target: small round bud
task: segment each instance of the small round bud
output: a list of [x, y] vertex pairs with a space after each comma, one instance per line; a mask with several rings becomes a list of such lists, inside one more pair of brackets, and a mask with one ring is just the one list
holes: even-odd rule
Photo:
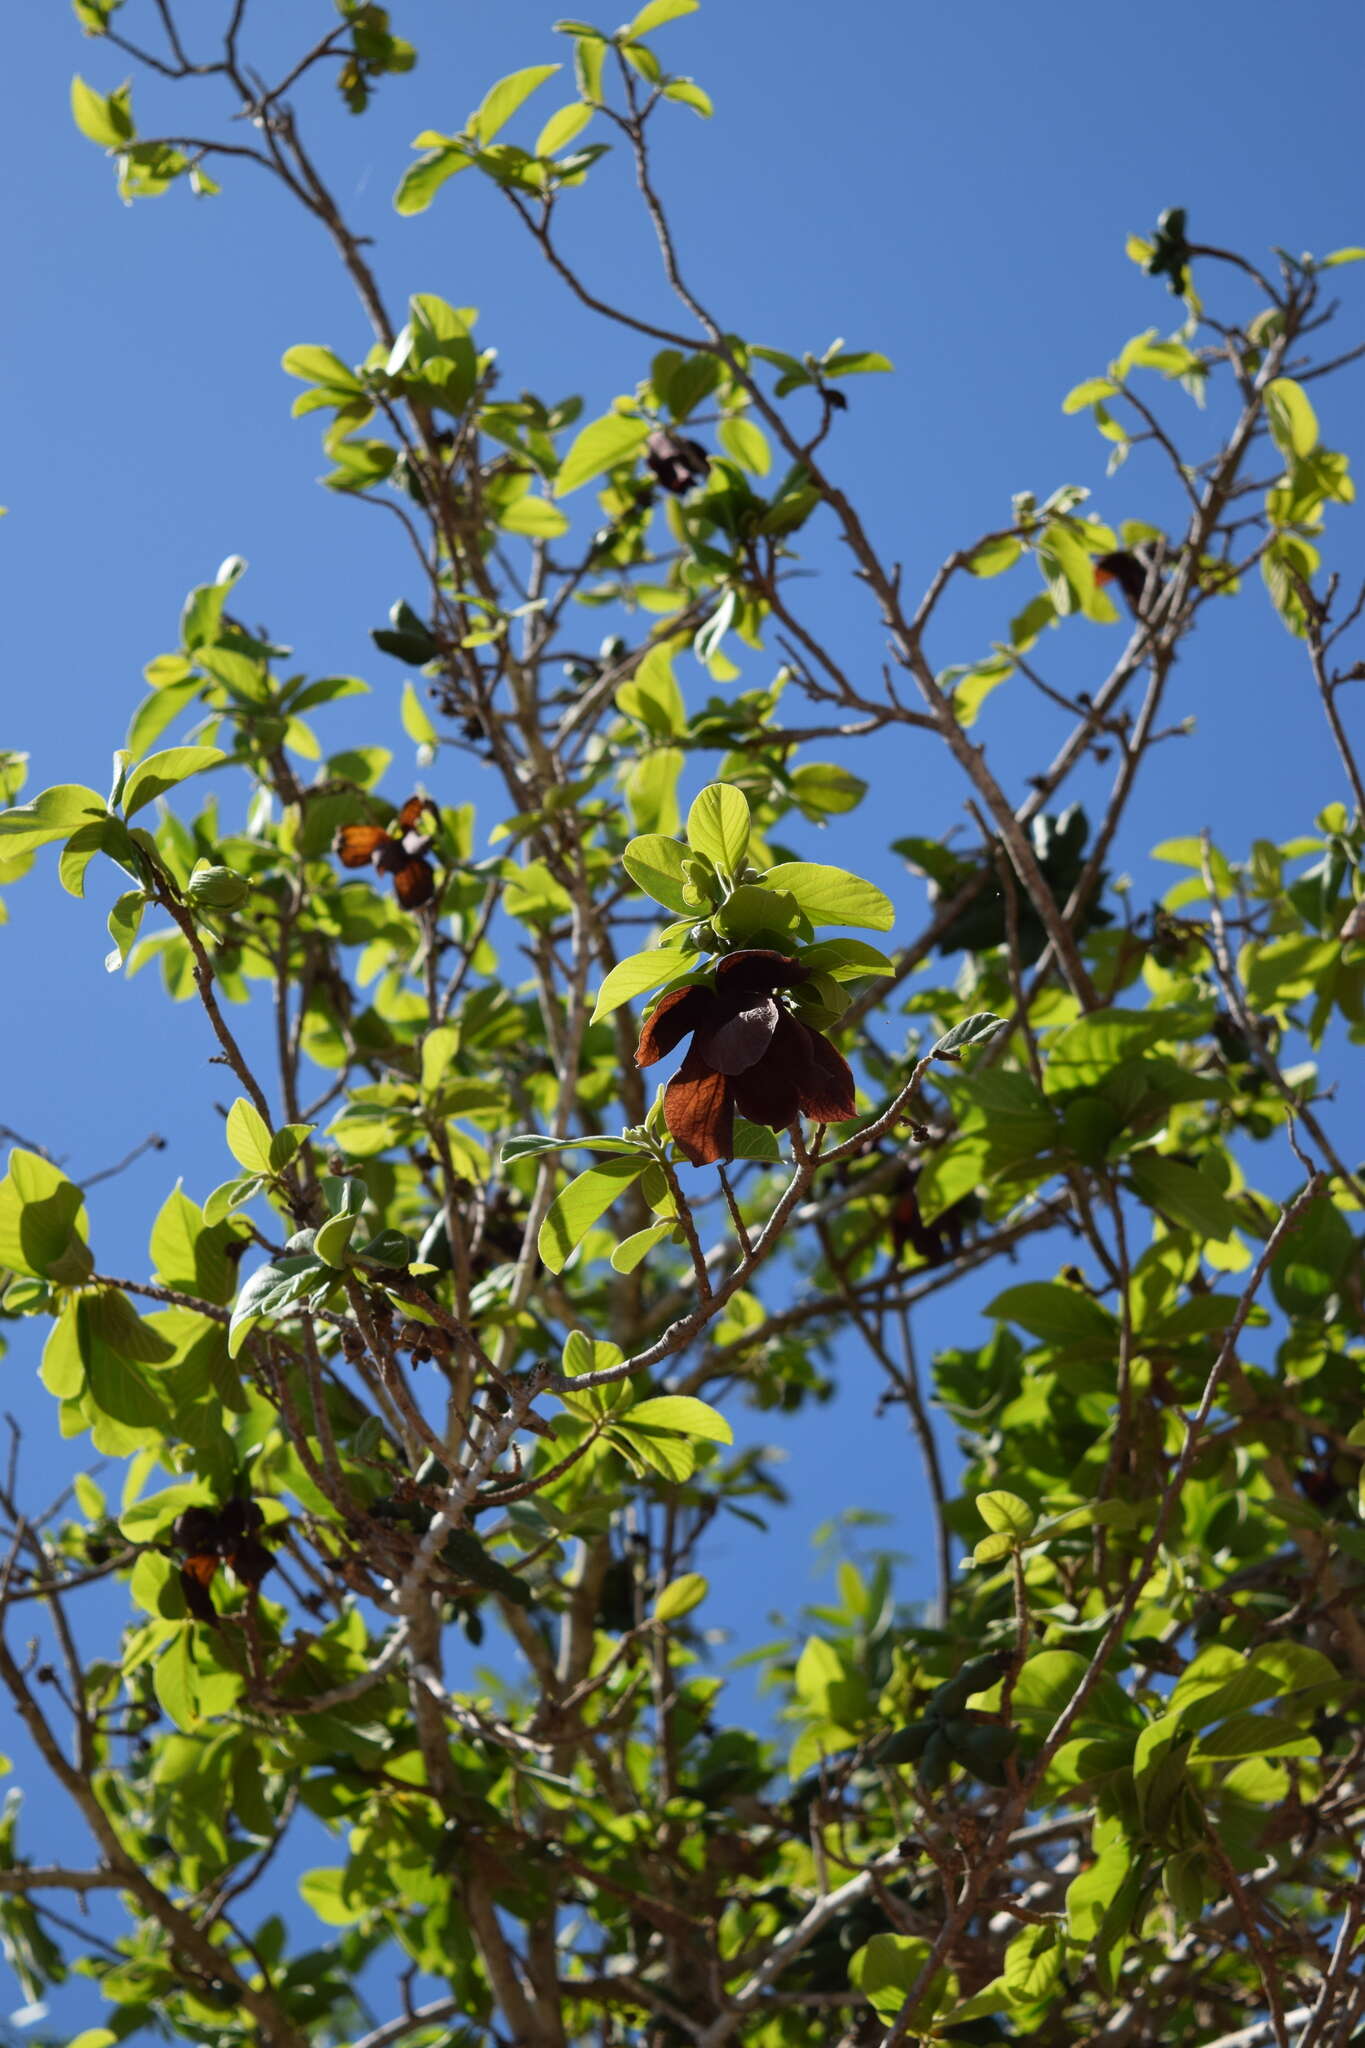
[[187, 887], [188, 894], [192, 902], [202, 908], [218, 910], [232, 910], [241, 906], [250, 894], [251, 884], [244, 878], [226, 866], [211, 866], [197, 870], [190, 878]]

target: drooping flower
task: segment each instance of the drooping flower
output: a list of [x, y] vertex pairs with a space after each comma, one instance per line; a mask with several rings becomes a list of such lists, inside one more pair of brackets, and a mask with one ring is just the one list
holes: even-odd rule
[[710, 459], [705, 449], [695, 440], [661, 428], [649, 434], [644, 461], [659, 483], [673, 495], [682, 495], [695, 484], [704, 480], [708, 472]]
[[334, 852], [345, 868], [373, 865], [380, 873], [391, 875], [399, 902], [405, 910], [413, 911], [432, 899], [435, 885], [434, 869], [426, 856], [432, 844], [432, 835], [418, 830], [423, 814], [434, 811], [427, 799], [416, 794], [406, 802], [395, 818], [393, 831], [377, 825], [351, 824], [340, 827], [334, 839]]
[[665, 1092], [664, 1115], [671, 1136], [694, 1166], [732, 1159], [734, 1111], [749, 1120], [780, 1131], [804, 1115], [824, 1124], [845, 1120], [855, 1113], [855, 1080], [846, 1062], [829, 1040], [794, 1014], [780, 1001], [779, 992], [806, 981], [810, 974], [797, 960], [771, 950], [751, 949], [728, 954], [717, 963], [714, 990], [699, 984], [665, 993], [643, 1027], [635, 1057], [638, 1066], [651, 1066], [691, 1034], [692, 1042], [682, 1065]]

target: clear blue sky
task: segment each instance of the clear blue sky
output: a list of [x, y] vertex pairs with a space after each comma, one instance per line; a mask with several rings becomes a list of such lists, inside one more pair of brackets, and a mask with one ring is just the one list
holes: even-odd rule
[[[858, 380], [831, 459], [913, 587], [951, 547], [1006, 518], [1011, 492], [1087, 482], [1100, 517], [1161, 516], [1167, 503], [1136, 460], [1110, 484], [1089, 424], [1060, 415], [1060, 396], [1144, 326], [1172, 324], [1173, 302], [1123, 258], [1123, 237], [1183, 203], [1199, 240], [1322, 251], [1365, 239], [1358, 143], [1365, 12], [1340, 0], [1280, 6], [1027, 9], [1005, 0], [949, 5], [712, 0], [699, 15], [660, 33], [665, 59], [712, 90], [716, 120], [673, 112], [660, 159], [690, 277], [730, 328], [797, 352], [840, 336], [893, 358], [896, 377]], [[5, 432], [0, 470], [4, 744], [32, 752], [30, 792], [60, 779], [104, 787], [148, 658], [173, 644], [182, 595], [233, 552], [252, 563], [240, 609], [296, 648], [300, 668], [366, 675], [376, 689], [361, 715], [395, 749], [394, 791], [406, 787], [411, 754], [396, 721], [400, 670], [373, 654], [367, 634], [409, 582], [394, 523], [316, 488], [322, 462], [312, 421], [291, 422], [282, 350], [317, 340], [356, 360], [370, 338], [325, 237], [250, 165], [227, 167], [223, 198], [194, 204], [185, 192], [123, 210], [107, 163], [69, 124], [66, 92], [74, 69], [106, 91], [128, 71], [120, 53], [81, 38], [65, 8], [26, 8], [0, 81], [5, 177]], [[55, 1151], [78, 1177], [110, 1163], [156, 1127], [171, 1143], [92, 1198], [95, 1249], [104, 1271], [143, 1273], [147, 1222], [174, 1173], [200, 1198], [226, 1172], [212, 1100], [225, 1092], [197, 1012], [167, 1006], [153, 971], [131, 984], [104, 976], [106, 883], [75, 903], [41, 859], [0, 935], [7, 999], [0, 1118]], [[564, 54], [547, 0], [396, 1], [393, 26], [418, 42], [422, 62], [357, 122], [321, 100], [317, 150], [395, 302], [420, 289], [482, 308], [480, 335], [500, 348], [506, 388], [583, 393], [590, 415], [637, 379], [646, 358], [566, 302], [489, 188], [465, 176], [419, 221], [399, 222], [388, 201], [419, 128], [454, 128], [500, 73]], [[1141, 792], [1117, 865], [1138, 872], [1152, 842], [1206, 824], [1234, 854], [1255, 834], [1290, 836], [1341, 790], [1300, 654], [1256, 596], [1184, 657], [1172, 708], [1198, 714], [1198, 737], [1165, 748]], [[810, 1597], [809, 1529], [847, 1502], [893, 1513], [897, 1547], [927, 1560], [917, 1464], [897, 1420], [873, 1424], [873, 1367], [854, 1353], [836, 1411], [764, 1432], [785, 1445], [796, 1504], [758, 1579], [727, 1594], [727, 1618], [752, 1641], [768, 1607]], [[663, 312], [648, 247], [620, 165], [605, 166], [581, 211], [577, 247], [601, 290]], [[863, 833], [810, 849], [855, 865], [877, 836], [946, 828], [962, 798], [930, 755], [905, 747]], [[42, 1331], [12, 1328], [4, 1395], [48, 1460], [35, 1501], [64, 1466], [33, 1376]], [[1038, 762], [1050, 730], [1017, 683], [992, 700], [978, 734], [1019, 777]], [[151, 89], [140, 80], [134, 97], [143, 131], [189, 129], [218, 86]], [[857, 594], [831, 574], [818, 596], [827, 633], [875, 662], [878, 644]], [[1333, 386], [1322, 424], [1330, 444], [1360, 451], [1365, 367]], [[1113, 637], [1085, 627], [1069, 643], [1070, 685], [1093, 681], [1112, 657]], [[1018, 600], [1015, 587], [957, 643], [933, 650], [942, 663], [979, 654]], [[925, 1318], [921, 1347], [979, 1340], [983, 1327], [961, 1300], [949, 1318]], [[332, 19], [323, 0], [267, 9], [255, 6], [304, 42]], [[1342, 271], [1343, 345], [1365, 331], [1365, 272]], [[921, 885], [886, 868], [909, 936], [921, 914]], [[1359, 520], [1335, 519], [1337, 560], [1361, 570]], [[128, 0], [127, 32], [149, 33], [145, 0]]]

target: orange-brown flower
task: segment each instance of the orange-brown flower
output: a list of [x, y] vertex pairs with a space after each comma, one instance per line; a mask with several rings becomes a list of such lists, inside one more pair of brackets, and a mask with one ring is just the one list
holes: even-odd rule
[[846, 1062], [831, 1042], [784, 1007], [777, 994], [810, 978], [796, 960], [770, 949], [751, 949], [724, 956], [717, 964], [714, 989], [696, 985], [665, 993], [643, 1027], [635, 1058], [641, 1068], [654, 1064], [691, 1033], [692, 1045], [665, 1094], [664, 1113], [670, 1134], [694, 1166], [733, 1158], [733, 1112], [775, 1130], [786, 1128], [803, 1114], [821, 1123], [839, 1122], [855, 1114], [855, 1080]]

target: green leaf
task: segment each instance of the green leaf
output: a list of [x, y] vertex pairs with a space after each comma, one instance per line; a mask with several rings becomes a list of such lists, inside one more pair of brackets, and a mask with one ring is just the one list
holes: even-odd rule
[[771, 467], [772, 457], [769, 443], [760, 428], [752, 421], [743, 417], [730, 417], [721, 422], [718, 432], [718, 438], [725, 449], [741, 467], [757, 475], [767, 475]]
[[1063, 400], [1062, 411], [1066, 414], [1072, 414], [1118, 394], [1118, 387], [1111, 378], [1097, 377], [1085, 380], [1071, 389]]
[[116, 818], [95, 819], [78, 828], [68, 840], [59, 858], [59, 878], [62, 888], [77, 898], [83, 898], [85, 873], [93, 857], [105, 847], [113, 835], [119, 835], [114, 842], [132, 858], [133, 850], [127, 834]]
[[708, 1580], [700, 1573], [690, 1572], [682, 1575], [665, 1586], [655, 1600], [651, 1617], [655, 1622], [666, 1623], [676, 1620], [695, 1609], [705, 1598], [709, 1590]]
[[325, 346], [304, 344], [294, 346], [285, 351], [280, 363], [286, 373], [308, 382], [355, 394], [362, 394], [365, 388], [354, 372], [331, 350]]
[[724, 1417], [710, 1405], [692, 1396], [667, 1395], [650, 1398], [619, 1413], [615, 1419], [633, 1426], [670, 1429], [687, 1436], [727, 1444], [733, 1443], [733, 1431]]
[[51, 841], [68, 838], [85, 825], [108, 818], [107, 804], [96, 792], [81, 785], [59, 785], [42, 792], [29, 803], [0, 812], [0, 862], [15, 862]]
[[556, 495], [562, 498], [601, 473], [633, 458], [645, 444], [649, 431], [648, 423], [640, 417], [613, 412], [603, 416], [580, 430], [564, 456], [556, 477]]
[[237, 1356], [248, 1334], [258, 1320], [280, 1316], [317, 1286], [329, 1271], [311, 1252], [268, 1262], [251, 1275], [242, 1287], [229, 1324], [228, 1349], [230, 1357]]
[[[853, 1955], [848, 1967], [849, 1982], [860, 1990], [881, 2020], [894, 2021], [902, 2014], [908, 1992], [916, 1982], [931, 1952], [927, 1939], [884, 1932], [875, 1935]], [[922, 2015], [935, 2010], [936, 1994], [943, 1978], [940, 1972], [919, 2004], [916, 2012]]]
[[410, 217], [425, 211], [440, 188], [449, 178], [468, 167], [475, 160], [471, 154], [452, 145], [428, 151], [421, 155], [404, 171], [394, 196], [394, 208], [401, 216]]
[[736, 876], [742, 867], [749, 842], [751, 826], [749, 806], [741, 790], [731, 784], [713, 783], [701, 790], [689, 811], [686, 829], [688, 843], [693, 852], [703, 854], [721, 873]]
[[295, 1157], [313, 1128], [312, 1124], [292, 1123], [280, 1126], [275, 1132], [271, 1140], [269, 1157], [272, 1172], [278, 1175]]
[[[104, 1415], [131, 1428], [164, 1431], [172, 1429], [172, 1420], [165, 1405], [135, 1362], [106, 1345], [91, 1333], [86, 1352], [87, 1375], [86, 1400]], [[81, 1306], [88, 1310], [90, 1303]]]
[[139, 1363], [164, 1364], [174, 1356], [174, 1347], [143, 1320], [122, 1293], [113, 1288], [99, 1288], [83, 1298], [87, 1327], [93, 1338], [123, 1358]]
[[123, 800], [124, 816], [130, 818], [148, 803], [162, 795], [188, 777], [219, 765], [229, 758], [220, 748], [205, 746], [181, 746], [162, 751], [149, 757], [132, 771], [125, 786]]
[[953, 712], [960, 726], [967, 730], [974, 725], [981, 708], [990, 695], [1014, 673], [1015, 664], [1011, 657], [1002, 656], [982, 663], [960, 675], [952, 687], [950, 699]]
[[73, 77], [70, 93], [71, 110], [76, 126], [87, 138], [108, 149], [119, 150], [135, 138], [135, 129], [131, 111], [131, 87], [127, 83], [106, 97], [95, 91], [78, 74]]
[[562, 1369], [566, 1377], [576, 1377], [593, 1372], [609, 1370], [622, 1361], [624, 1355], [619, 1346], [608, 1341], [594, 1340], [581, 1331], [574, 1331], [565, 1341], [562, 1352]]
[[669, 80], [662, 88], [662, 96], [667, 100], [688, 106], [704, 118], [710, 118], [714, 110], [712, 99], [703, 87], [690, 78], [676, 77]]
[[497, 1594], [521, 1608], [530, 1607], [534, 1595], [525, 1580], [493, 1556], [473, 1531], [463, 1528], [450, 1531], [443, 1544], [441, 1558], [446, 1568], [479, 1587]]
[[558, 538], [570, 530], [570, 520], [557, 505], [536, 494], [526, 493], [513, 501], [498, 513], [496, 523], [502, 530], [534, 538]]
[[1022, 544], [1015, 536], [1004, 536], [977, 549], [965, 564], [972, 575], [983, 578], [989, 578], [1009, 570], [1020, 558], [1023, 552]]
[[1223, 1243], [1247, 1226], [1242, 1217], [1209, 1177], [1199, 1170], [1145, 1151], [1129, 1160], [1129, 1170], [1135, 1190], [1146, 1205], [1162, 1210], [1173, 1222], [1203, 1238]]
[[633, 40], [671, 21], [697, 11], [701, 0], [649, 0], [647, 4], [637, 13], [624, 31], [624, 39]]
[[229, 1112], [225, 1125], [225, 1138], [234, 1158], [252, 1174], [271, 1175], [274, 1171], [271, 1158], [272, 1134], [253, 1104], [245, 1098], [237, 1098]]
[[1036, 1513], [1020, 1496], [1004, 1490], [994, 1490], [975, 1496], [974, 1506], [989, 1531], [1017, 1536], [1028, 1536], [1036, 1525]]
[[209, 1196], [204, 1206], [204, 1218], [207, 1225], [212, 1226], [222, 1221], [260, 1193], [263, 1185], [262, 1177], [251, 1175], [220, 1184]]
[[610, 1262], [614, 1270], [621, 1273], [632, 1273], [658, 1244], [676, 1235], [677, 1227], [672, 1218], [650, 1225], [622, 1240], [613, 1251]]
[[83, 1391], [86, 1375], [85, 1358], [81, 1340], [81, 1321], [83, 1304], [76, 1300], [69, 1300], [60, 1317], [56, 1320], [44, 1346], [39, 1377], [46, 1390], [59, 1400], [76, 1399]]
[[533, 154], [538, 158], [549, 157], [575, 139], [592, 120], [594, 109], [580, 100], [575, 100], [553, 114], [540, 131], [533, 148]]
[[434, 746], [438, 738], [437, 731], [411, 680], [405, 680], [400, 710], [400, 719], [405, 733], [418, 745]]
[[791, 790], [802, 813], [818, 821], [830, 816], [846, 814], [856, 808], [867, 792], [868, 783], [836, 764], [811, 762], [796, 768], [791, 775]]
[[197, 1668], [191, 1645], [193, 1625], [188, 1624], [178, 1628], [156, 1663], [153, 1672], [153, 1684], [158, 1702], [171, 1723], [182, 1732], [194, 1731], [200, 1724], [197, 1685]]
[[839, 352], [825, 359], [820, 366], [821, 374], [826, 377], [870, 373], [887, 373], [893, 371], [893, 363], [883, 354], [876, 351]]
[[1026, 1926], [1010, 1943], [1005, 1953], [1003, 1972], [1005, 1983], [1011, 1998], [1031, 2003], [1046, 1998], [1061, 1977], [1063, 1954], [1055, 1926]]
[[1276, 445], [1287, 460], [1300, 460], [1311, 454], [1319, 442], [1319, 429], [1315, 412], [1301, 385], [1287, 377], [1278, 377], [1265, 386], [1267, 420]]
[[931, 1057], [959, 1054], [964, 1047], [988, 1042], [1007, 1026], [1007, 1020], [989, 1011], [970, 1014], [938, 1039], [931, 1049]]
[[1011, 1321], [1047, 1342], [1068, 1343], [1095, 1340], [1117, 1343], [1117, 1326], [1111, 1315], [1089, 1295], [1062, 1283], [1028, 1282], [1005, 1290], [989, 1304], [986, 1313], [997, 1318]]
[[505, 1167], [521, 1159], [539, 1157], [572, 1149], [581, 1149], [620, 1155], [642, 1152], [641, 1146], [625, 1139], [570, 1137], [559, 1139], [532, 1134], [509, 1137], [504, 1141], [500, 1151], [500, 1161]]
[[152, 1228], [149, 1249], [155, 1272], [161, 1284], [219, 1305], [231, 1299], [235, 1286], [235, 1268], [224, 1247], [236, 1241], [235, 1232], [207, 1227], [202, 1209], [184, 1193], [179, 1181], [158, 1212]]
[[622, 863], [631, 878], [643, 892], [675, 913], [701, 915], [700, 907], [689, 900], [684, 892], [686, 851], [676, 840], [655, 834], [634, 837], [627, 845], [622, 856]]
[[534, 91], [562, 68], [559, 63], [523, 68], [502, 78], [488, 92], [468, 123], [468, 131], [483, 145], [489, 143]]
[[662, 949], [628, 956], [612, 968], [601, 984], [590, 1022], [595, 1023], [643, 993], [692, 974], [704, 963], [700, 953]]
[[88, 1228], [82, 1191], [49, 1160], [18, 1147], [11, 1154], [7, 1175], [0, 1183], [0, 1267], [63, 1285], [79, 1284], [94, 1268], [86, 1241]]
[[629, 680], [621, 684], [616, 693], [617, 707], [627, 715], [636, 719], [657, 739], [674, 739], [685, 733], [688, 721], [685, 702], [673, 671], [674, 649], [668, 642], [662, 641], [648, 647]]
[[895, 922], [895, 910], [887, 897], [870, 882], [839, 868], [798, 861], [783, 863], [768, 870], [761, 878], [766, 887], [789, 891], [813, 923], [848, 925], [889, 931]]
[[1288, 1717], [1244, 1712], [1233, 1715], [1199, 1737], [1194, 1754], [1225, 1759], [1252, 1756], [1312, 1756], [1320, 1754], [1320, 1744], [1312, 1733]]
[[358, 1221], [358, 1216], [343, 1214], [332, 1217], [318, 1229], [314, 1242], [315, 1255], [326, 1265], [336, 1270], [346, 1266], [346, 1252]]
[[564, 1188], [549, 1209], [539, 1232], [538, 1245], [540, 1258], [550, 1271], [558, 1273], [586, 1234], [623, 1191], [644, 1172], [649, 1163], [647, 1156], [639, 1153], [609, 1159], [577, 1176]]

